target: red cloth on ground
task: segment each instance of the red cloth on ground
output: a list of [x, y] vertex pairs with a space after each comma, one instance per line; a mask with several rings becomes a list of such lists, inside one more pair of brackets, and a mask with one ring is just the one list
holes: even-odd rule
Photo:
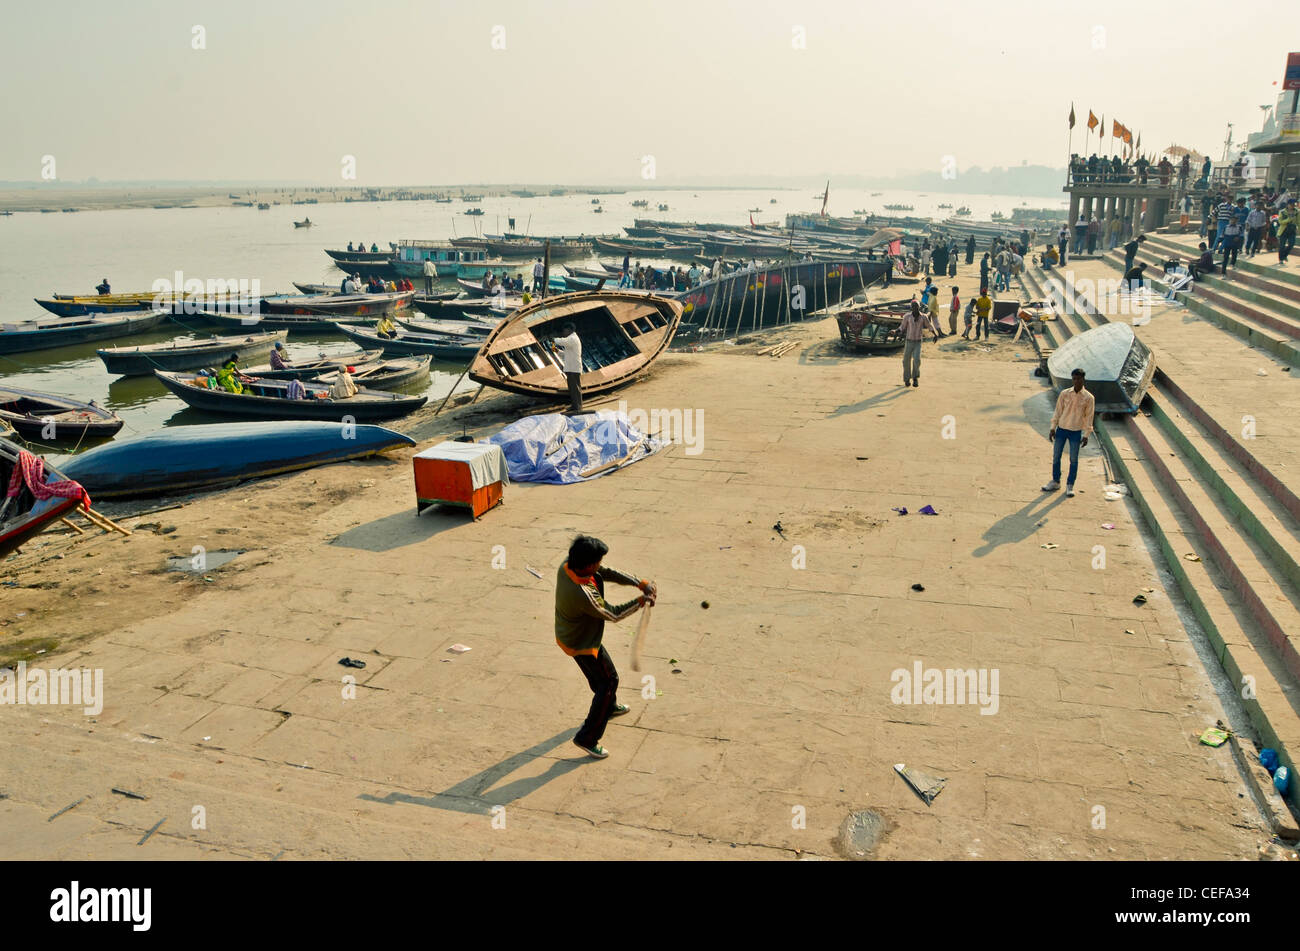
[[17, 496], [24, 482], [37, 501], [44, 501], [56, 497], [79, 499], [88, 510], [91, 505], [90, 496], [79, 483], [71, 480], [63, 480], [47, 484], [44, 479], [44, 463], [42, 459], [25, 450], [19, 450], [18, 459], [11, 476], [7, 491], [7, 497], [11, 498]]

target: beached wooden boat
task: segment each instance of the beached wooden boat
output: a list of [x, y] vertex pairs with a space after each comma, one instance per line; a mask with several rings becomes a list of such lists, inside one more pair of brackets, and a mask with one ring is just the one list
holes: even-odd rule
[[474, 381], [506, 391], [555, 400], [567, 399], [567, 380], [559, 357], [552, 349], [552, 340], [563, 335], [564, 324], [572, 323], [583, 344], [580, 383], [583, 396], [595, 395], [626, 384], [639, 375], [668, 348], [683, 314], [682, 304], [669, 298], [607, 291], [573, 294], [533, 302], [517, 311], [495, 329], [471, 363], [469, 374]]
[[887, 264], [879, 260], [817, 261], [730, 272], [715, 280], [707, 280], [688, 290], [669, 294], [684, 304], [684, 320], [700, 326], [721, 329], [728, 333], [738, 332], [739, 328], [758, 328], [797, 319], [853, 297], [884, 276]]
[[1072, 370], [1079, 367], [1085, 371], [1085, 386], [1095, 397], [1095, 412], [1136, 414], [1156, 372], [1156, 356], [1135, 334], [1129, 323], [1111, 322], [1071, 337], [1048, 357], [1047, 366], [1049, 375], [1057, 390], [1072, 386]]
[[400, 356], [409, 355], [429, 355], [445, 362], [467, 363], [477, 353], [483, 338], [475, 335], [432, 334], [399, 331], [393, 338], [383, 338], [373, 331], [339, 325], [338, 331], [365, 349], [381, 348], [386, 355]]
[[0, 384], [0, 415], [21, 437], [46, 442], [72, 442], [88, 439], [110, 438], [122, 428], [124, 421], [115, 413], [97, 405], [58, 395]]
[[[66, 486], [61, 490], [69, 493], [38, 501], [24, 481], [17, 495], [11, 499], [4, 497], [21, 453], [27, 451], [7, 440], [0, 437], [0, 559], [12, 553], [28, 540], [59, 521], [83, 503], [89, 506], [89, 497], [81, 485]], [[69, 476], [45, 463], [42, 481], [46, 486], [68, 481]]]
[[249, 376], [270, 379], [286, 380], [291, 379], [312, 379], [326, 373], [332, 373], [344, 365], [356, 370], [381, 362], [383, 358], [382, 351], [377, 349], [330, 357], [322, 357], [315, 360], [295, 363], [289, 368], [278, 370], [272, 369], [269, 363], [241, 368], [241, 372]]
[[123, 313], [44, 318], [18, 323], [0, 323], [0, 353], [9, 354], [85, 343], [135, 334], [157, 327], [169, 315], [165, 311], [137, 310]]
[[602, 273], [598, 278], [590, 278], [570, 275], [563, 278], [566, 291], [600, 291], [610, 279], [609, 275]]
[[347, 416], [358, 422], [392, 419], [406, 415], [425, 404], [427, 397], [410, 397], [361, 387], [356, 396], [337, 400], [329, 397], [330, 387], [310, 381], [302, 383], [306, 390], [306, 398], [294, 400], [287, 397], [287, 387], [291, 381], [255, 380], [243, 384], [246, 391], [238, 394], [207, 386], [209, 377], [155, 370], [155, 375], [164, 386], [193, 408], [220, 414], [291, 420], [322, 420], [338, 422]]
[[[331, 422], [263, 422], [219, 423], [165, 428], [147, 435], [124, 439], [80, 454], [63, 465], [63, 475], [80, 483], [94, 498], [127, 498], [210, 489], [288, 472], [365, 457], [415, 444], [411, 438], [378, 426], [358, 425], [349, 428], [345, 439], [338, 419]], [[3, 449], [0, 445], [0, 474], [3, 469]]]
[[214, 337], [203, 340], [166, 342], [134, 347], [117, 347], [98, 350], [97, 354], [108, 372], [124, 376], [147, 376], [157, 369], [176, 371], [218, 366], [233, 353], [242, 361], [267, 356], [277, 341], [282, 341], [289, 335], [286, 330], [272, 332], [261, 332], [241, 337]]
[[[604, 264], [596, 268], [574, 265], [566, 265], [565, 269], [571, 276], [595, 280], [608, 279], [612, 274]], [[617, 266], [612, 273], [615, 278], [621, 271], [621, 266]]]
[[895, 301], [887, 303], [843, 311], [836, 315], [840, 333], [842, 348], [853, 352], [888, 353], [902, 349], [906, 342], [901, 327], [903, 317], [907, 311], [910, 301]]

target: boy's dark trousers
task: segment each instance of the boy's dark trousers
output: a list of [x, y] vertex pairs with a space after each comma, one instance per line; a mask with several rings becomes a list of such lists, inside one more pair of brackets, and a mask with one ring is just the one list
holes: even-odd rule
[[575, 655], [574, 659], [586, 677], [593, 692], [593, 698], [586, 721], [575, 737], [575, 742], [581, 747], [590, 748], [596, 745], [602, 737], [611, 713], [617, 701], [618, 675], [610, 656], [602, 644], [597, 655]]

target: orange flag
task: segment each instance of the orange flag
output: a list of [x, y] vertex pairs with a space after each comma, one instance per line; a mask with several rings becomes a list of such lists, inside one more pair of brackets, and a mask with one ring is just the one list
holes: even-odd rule
[[1116, 120], [1112, 120], [1112, 138], [1123, 138], [1122, 125]]
[[1090, 131], [1096, 128], [1100, 124], [1099, 121], [1090, 109], [1087, 126]]

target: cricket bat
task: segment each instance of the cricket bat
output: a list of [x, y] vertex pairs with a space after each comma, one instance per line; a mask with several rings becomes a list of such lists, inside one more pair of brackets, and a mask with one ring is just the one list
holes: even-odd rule
[[633, 641], [631, 665], [633, 671], [641, 671], [642, 654], [648, 630], [652, 605], [646, 605], [642, 611], [642, 615]]

